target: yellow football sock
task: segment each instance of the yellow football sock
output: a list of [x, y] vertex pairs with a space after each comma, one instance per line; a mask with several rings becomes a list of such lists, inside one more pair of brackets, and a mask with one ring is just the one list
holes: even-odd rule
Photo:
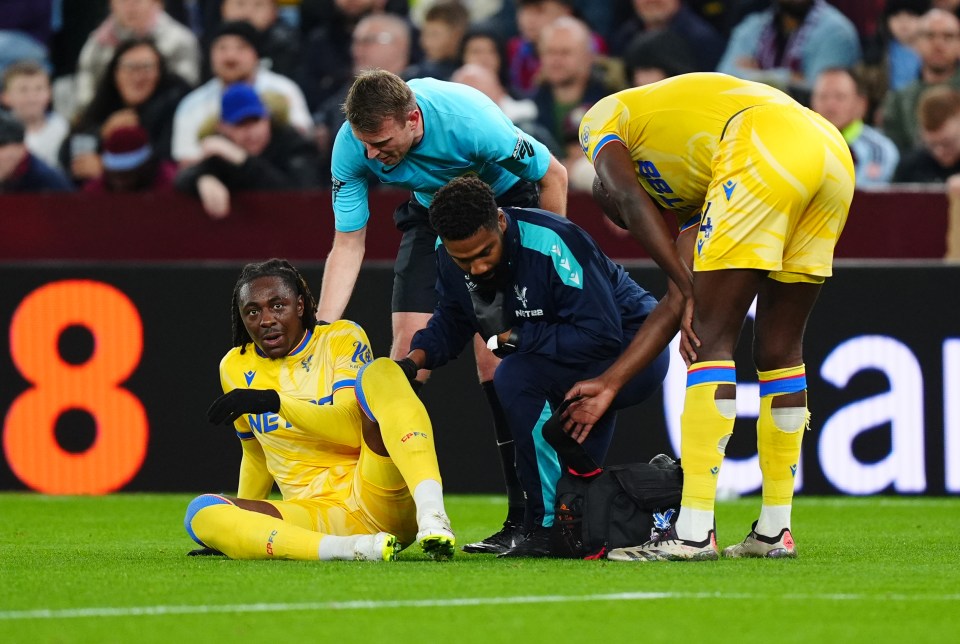
[[392, 359], [380, 358], [364, 367], [357, 379], [356, 393], [364, 412], [378, 423], [383, 440], [389, 454], [410, 490], [415, 490], [418, 484], [425, 480], [441, 481], [431, 421], [425, 407], [410, 386], [400, 367]]
[[774, 398], [787, 394], [805, 391], [806, 386], [804, 365], [758, 373], [760, 384], [760, 412], [757, 423], [758, 450], [763, 483], [762, 496], [764, 506], [789, 506], [792, 502], [796, 472], [798, 466], [804, 429], [809, 425], [809, 413], [806, 406], [772, 408]]
[[735, 400], [715, 400], [715, 394], [720, 384], [736, 384], [735, 365], [733, 361], [712, 361], [696, 363], [689, 368], [684, 408], [681, 418], [681, 461], [684, 472], [684, 479], [681, 506], [689, 508], [713, 512], [714, 507], [718, 474], [724, 457], [726, 444], [732, 434], [736, 413]]
[[[243, 509], [231, 504], [218, 504], [205, 507], [196, 512], [191, 521], [192, 530], [204, 544], [221, 552], [233, 559], [265, 559], [318, 560], [319, 544], [324, 535], [290, 521]], [[296, 522], [300, 519], [291, 517]]]

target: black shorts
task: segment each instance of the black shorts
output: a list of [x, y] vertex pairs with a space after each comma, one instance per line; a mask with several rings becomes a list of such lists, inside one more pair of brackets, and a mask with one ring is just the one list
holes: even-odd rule
[[[437, 300], [435, 286], [437, 278], [435, 250], [437, 242], [437, 235], [430, 225], [427, 209], [413, 198], [399, 205], [394, 214], [395, 225], [403, 233], [394, 268], [395, 274], [392, 301], [392, 312], [410, 312], [433, 313]], [[539, 192], [537, 184], [521, 181], [497, 199], [498, 207], [539, 207]]]

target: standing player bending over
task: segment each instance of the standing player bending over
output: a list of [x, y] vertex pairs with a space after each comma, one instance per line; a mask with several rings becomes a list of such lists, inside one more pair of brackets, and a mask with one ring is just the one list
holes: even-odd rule
[[[805, 326], [824, 279], [832, 274], [833, 250], [845, 224], [854, 189], [854, 171], [850, 152], [840, 133], [829, 122], [772, 87], [719, 74], [697, 72], [614, 94], [596, 103], [581, 120], [580, 140], [609, 198], [608, 207], [672, 279], [670, 290], [650, 319], [667, 310], [682, 327], [681, 348], [689, 365], [684, 409], [681, 419], [681, 459], [684, 471], [681, 511], [675, 525], [640, 547], [613, 550], [608, 558], [630, 561], [718, 558], [713, 520], [717, 478], [736, 415], [736, 376], [733, 353], [750, 305], [757, 298], [753, 352], [761, 396], [757, 433], [763, 484], [760, 518], [744, 541], [723, 550], [728, 557], [795, 557], [790, 521], [794, 481], [808, 417], [802, 345]], [[623, 383], [648, 361], [636, 342], [601, 377], [575, 385], [567, 395], [584, 397], [571, 407], [571, 421], [587, 427], [604, 413]], [[682, 229], [675, 247], [657, 207], [674, 211]]]
[[[243, 448], [237, 499], [208, 493], [191, 501], [185, 516], [185, 529], [195, 541], [235, 559], [354, 560], [394, 560], [399, 549], [417, 540], [426, 553], [437, 559], [453, 555], [455, 541], [444, 507], [441, 482], [429, 416], [396, 363], [386, 358], [373, 360], [367, 336], [361, 327], [347, 320], [318, 325], [315, 321], [315, 301], [301, 274], [286, 261], [274, 259], [263, 263], [246, 265], [235, 287], [232, 306], [234, 346], [220, 362], [220, 376], [224, 394], [211, 405], [207, 416], [212, 423], [233, 423]], [[266, 501], [274, 483], [278, 485], [284, 501]]]

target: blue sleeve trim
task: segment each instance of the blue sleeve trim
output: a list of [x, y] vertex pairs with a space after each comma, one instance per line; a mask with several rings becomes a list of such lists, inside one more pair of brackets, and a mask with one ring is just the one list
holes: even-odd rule
[[236, 431], [237, 437], [241, 440], [250, 440], [255, 438], [254, 432], [246, 432]]
[[332, 404], [333, 400], [333, 396], [338, 390], [348, 388], [356, 388], [356, 379], [349, 379], [335, 382], [332, 387], [332, 393], [329, 395], [319, 399], [315, 403], [319, 405]]
[[766, 381], [761, 380], [759, 384], [759, 391], [761, 397], [778, 394], [794, 393], [806, 390], [807, 386], [805, 374]]
[[368, 363], [361, 367], [357, 374], [355, 390], [356, 397], [361, 408], [367, 417], [374, 422], [378, 422], [370, 409], [365, 396], [362, 385], [362, 376], [364, 372], [371, 363]]
[[600, 139], [600, 140], [595, 147], [591, 158], [591, 162], [595, 161], [597, 155], [602, 148], [607, 144], [613, 141], [619, 141], [626, 146], [622, 139], [618, 135], [614, 134], [609, 134]]
[[686, 387], [689, 387], [706, 384], [736, 384], [736, 377], [735, 368], [731, 367], [695, 367], [688, 371]]

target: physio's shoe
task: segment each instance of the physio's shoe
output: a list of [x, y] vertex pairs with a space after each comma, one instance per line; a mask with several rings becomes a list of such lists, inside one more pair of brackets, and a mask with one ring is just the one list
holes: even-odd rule
[[498, 554], [498, 558], [534, 558], [553, 557], [553, 553], [551, 541], [551, 528], [539, 527], [526, 534], [524, 538], [518, 544], [502, 553]]
[[394, 535], [384, 532], [380, 532], [375, 534], [358, 536], [353, 548], [354, 560], [361, 561], [395, 561], [401, 547]]
[[773, 537], [767, 537], [756, 532], [757, 522], [753, 522], [750, 534], [740, 543], [729, 546], [723, 550], [723, 556], [730, 558], [797, 558], [796, 546], [790, 530], [786, 528], [782, 529], [779, 534]]
[[671, 525], [669, 529], [655, 532], [653, 537], [647, 542], [638, 546], [620, 548], [612, 550], [606, 555], [608, 559], [616, 561], [691, 561], [714, 560], [718, 559], [718, 552], [714, 530], [710, 530], [705, 540], [699, 542], [690, 540], [680, 539], [677, 534], [675, 525]]
[[480, 541], [468, 544], [463, 546], [462, 551], [469, 553], [496, 554], [501, 554], [518, 545], [524, 538], [524, 534], [522, 528], [522, 524], [507, 520], [499, 531], [488, 537]]
[[436, 560], [445, 560], [453, 557], [455, 550], [455, 536], [452, 530], [449, 519], [446, 515], [440, 512], [434, 512], [425, 516], [420, 520], [417, 541], [424, 553]]

